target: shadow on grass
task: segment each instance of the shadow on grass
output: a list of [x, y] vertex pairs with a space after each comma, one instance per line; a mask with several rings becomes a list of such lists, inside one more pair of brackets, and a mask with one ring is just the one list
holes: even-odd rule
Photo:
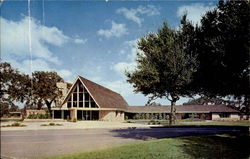
[[166, 127], [160, 128], [140, 129], [133, 128], [123, 129], [119, 129], [111, 130], [115, 137], [130, 138], [140, 140], [147, 140], [155, 138], [155, 139], [166, 138], [176, 137], [191, 136], [207, 135], [220, 134], [225, 134], [236, 135], [249, 133], [249, 127], [233, 126], [187, 126], [181, 127], [183, 126], [178, 126], [176, 127]]
[[225, 135], [212, 135], [208, 136], [190, 137], [186, 137], [182, 138], [184, 143], [184, 144], [179, 146], [179, 148], [181, 148], [183, 152], [187, 154], [193, 158], [215, 159], [219, 158], [222, 159], [246, 159], [250, 157], [250, 139], [249, 134], [232, 136], [233, 135], [227, 135], [223, 134]]

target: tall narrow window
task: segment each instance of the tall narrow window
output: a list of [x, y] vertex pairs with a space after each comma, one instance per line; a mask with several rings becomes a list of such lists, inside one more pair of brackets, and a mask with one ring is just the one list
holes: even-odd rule
[[93, 99], [90, 95], [87, 90], [84, 86], [79, 80], [74, 87], [73, 90], [73, 91], [69, 98], [68, 97], [67, 106], [69, 108], [73, 107], [77, 107], [84, 108], [82, 107], [89, 108], [96, 108], [98, 107], [94, 100]]
[[79, 92], [85, 92], [83, 91], [84, 89], [84, 88], [82, 84], [80, 82], [79, 85]]

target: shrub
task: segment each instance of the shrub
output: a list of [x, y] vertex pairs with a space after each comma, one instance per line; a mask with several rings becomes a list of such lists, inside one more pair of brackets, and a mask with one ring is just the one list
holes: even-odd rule
[[45, 118], [47, 119], [51, 119], [51, 115], [49, 114], [45, 114]]
[[12, 126], [21, 126], [21, 124], [17, 122], [12, 124], [10, 125]]
[[125, 120], [128, 120], [128, 116], [126, 114], [125, 116]]
[[56, 124], [54, 123], [49, 123], [49, 126], [54, 126]]
[[50, 114], [31, 114], [26, 118], [31, 119], [51, 119], [51, 118]]
[[43, 119], [44, 118], [43, 114], [37, 114], [37, 118], [39, 119]]
[[42, 124], [39, 126], [62, 126], [62, 124], [48, 123], [50, 124]]
[[159, 115], [159, 120], [162, 120], [163, 118], [163, 116], [161, 112]]

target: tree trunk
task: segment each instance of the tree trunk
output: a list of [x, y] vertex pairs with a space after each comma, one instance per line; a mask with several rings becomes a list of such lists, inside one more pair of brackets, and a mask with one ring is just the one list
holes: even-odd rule
[[250, 110], [250, 95], [245, 95], [245, 102], [244, 102], [246, 109], [245, 110], [246, 120], [250, 120], [249, 119], [250, 112], [249, 114]]
[[175, 124], [175, 110], [174, 106], [176, 105], [176, 100], [177, 102], [178, 98], [172, 98], [171, 103], [170, 113], [169, 120], [169, 125], [171, 125]]
[[41, 110], [41, 109], [43, 105], [43, 104], [41, 99], [40, 98], [37, 104], [37, 109], [40, 110]]

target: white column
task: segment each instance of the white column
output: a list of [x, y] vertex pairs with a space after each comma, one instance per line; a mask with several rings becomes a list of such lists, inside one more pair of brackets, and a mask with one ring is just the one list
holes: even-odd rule
[[73, 92], [71, 95], [71, 108], [73, 108]]
[[64, 110], [61, 110], [61, 119], [64, 119]]
[[83, 118], [83, 109], [82, 111], [82, 120]]
[[85, 106], [85, 90], [83, 85], [83, 109]]
[[79, 106], [79, 83], [77, 83], [77, 109]]

